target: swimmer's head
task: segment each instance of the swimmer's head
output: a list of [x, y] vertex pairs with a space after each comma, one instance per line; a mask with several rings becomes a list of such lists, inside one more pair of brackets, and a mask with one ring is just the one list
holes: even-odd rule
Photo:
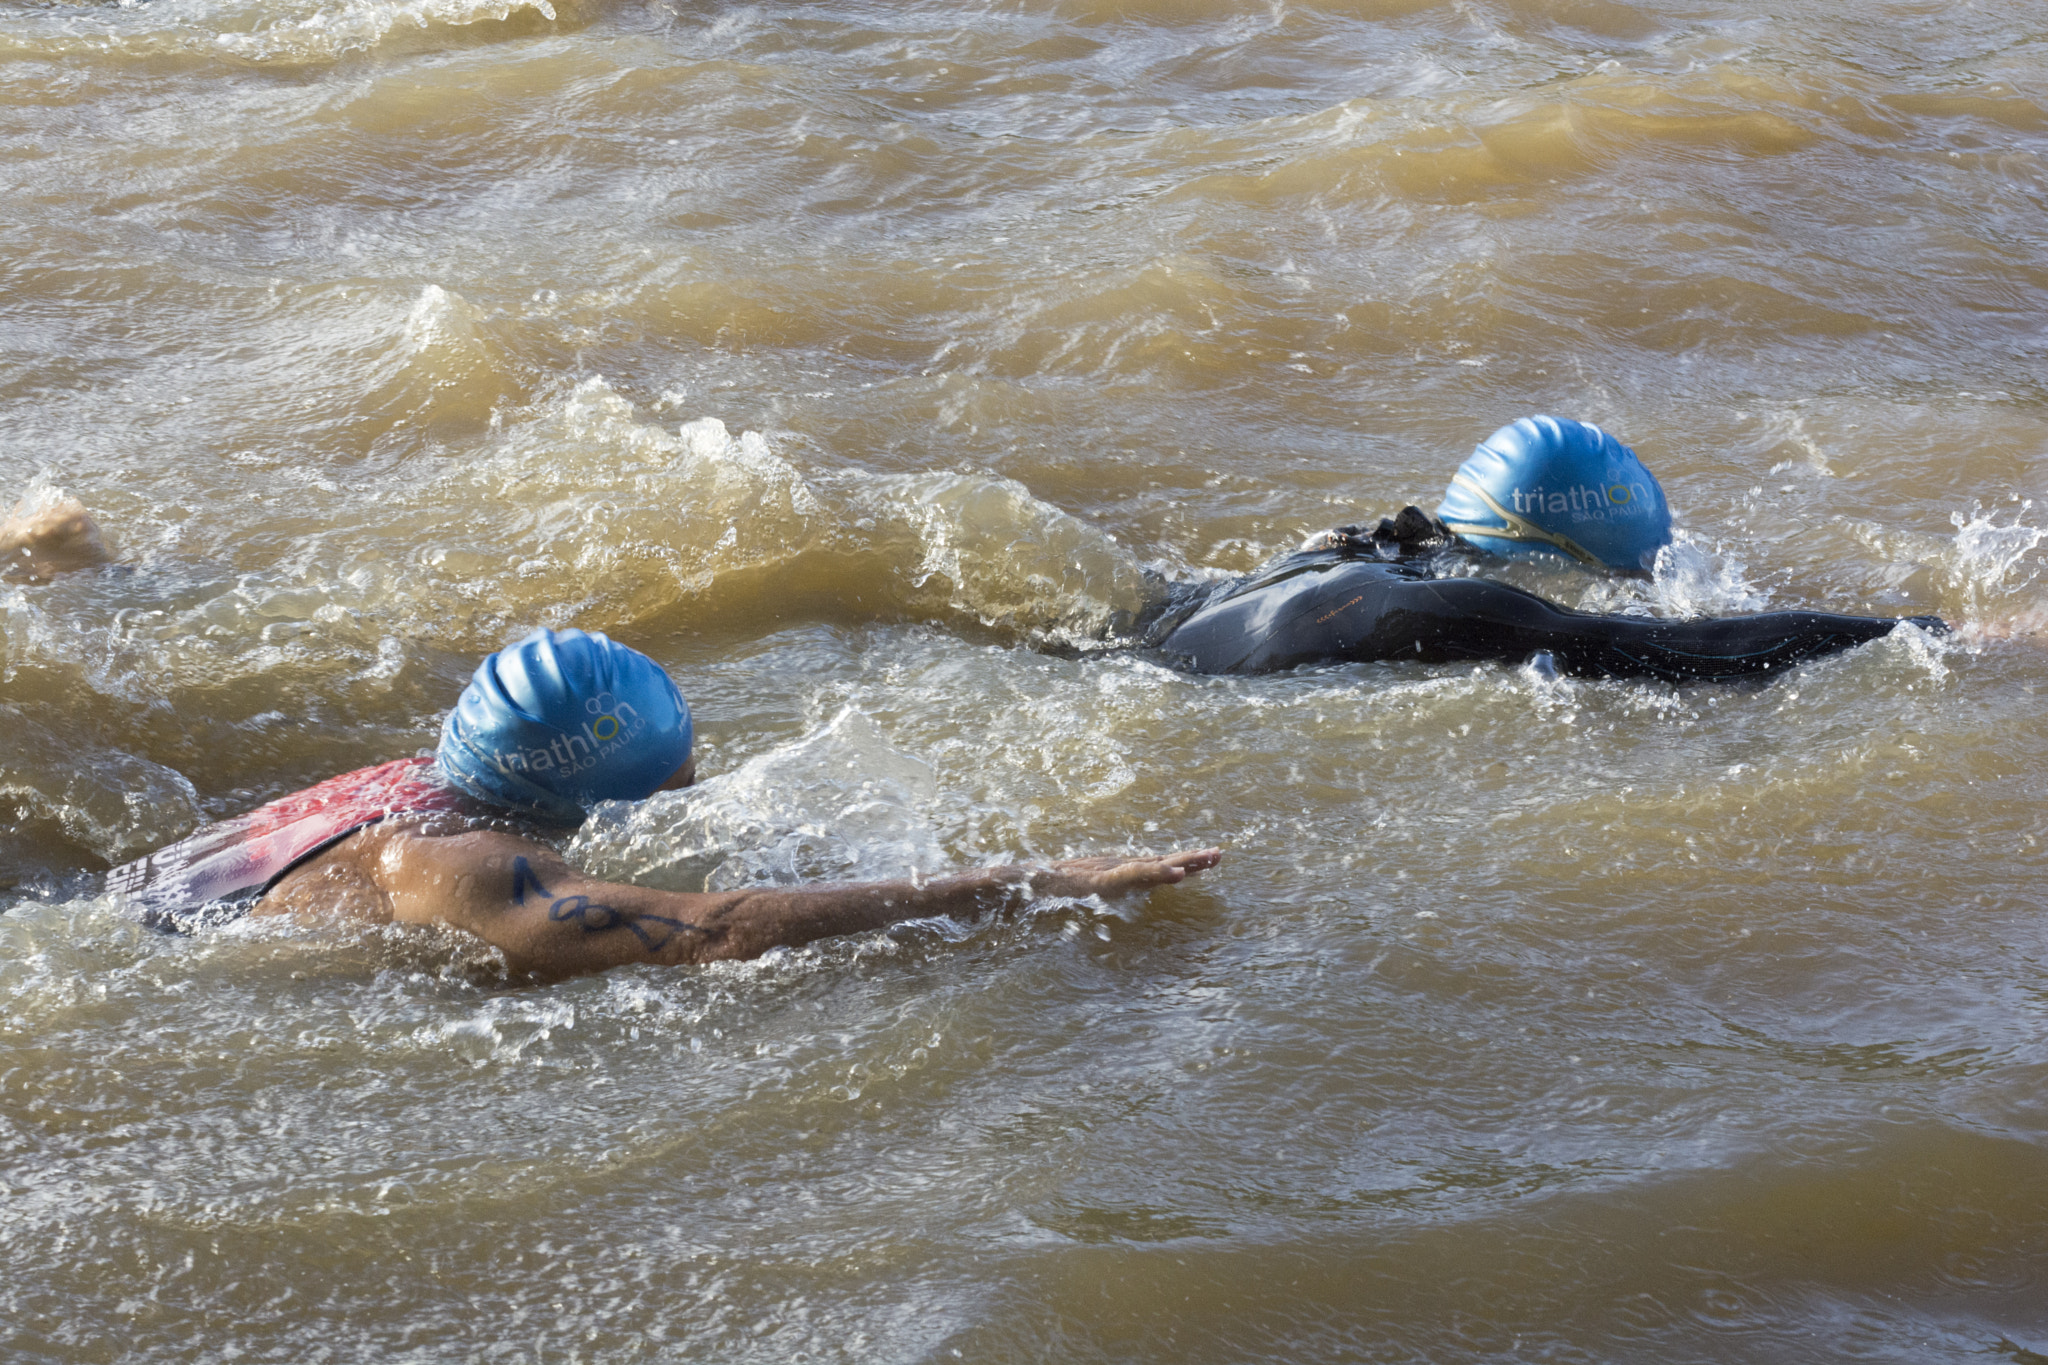
[[1497, 430], [1459, 467], [1436, 514], [1460, 537], [1481, 550], [1508, 557], [1561, 556], [1634, 574], [1651, 570], [1658, 551], [1671, 540], [1671, 513], [1658, 481], [1627, 446], [1597, 426], [1569, 419], [1538, 416], [1521, 419]]
[[661, 667], [645, 655], [594, 632], [542, 630], [483, 660], [444, 723], [436, 759], [452, 783], [480, 800], [566, 824], [579, 823], [593, 804], [606, 799], [638, 800], [654, 793], [689, 763], [693, 732], [689, 707]]

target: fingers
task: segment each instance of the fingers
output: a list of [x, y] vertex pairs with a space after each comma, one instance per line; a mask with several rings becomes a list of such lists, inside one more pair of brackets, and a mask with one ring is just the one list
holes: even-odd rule
[[1221, 861], [1221, 850], [1214, 848], [1187, 850], [1169, 854], [1144, 856], [1126, 861], [1116, 870], [1143, 880], [1169, 884], [1179, 883], [1189, 875], [1215, 867]]
[[1215, 867], [1221, 860], [1221, 849], [1206, 848], [1151, 855], [1115, 855], [1063, 860], [1046, 869], [1029, 872], [1020, 869], [1022, 886], [1032, 895], [1054, 897], [1120, 894], [1180, 883], [1189, 876]]

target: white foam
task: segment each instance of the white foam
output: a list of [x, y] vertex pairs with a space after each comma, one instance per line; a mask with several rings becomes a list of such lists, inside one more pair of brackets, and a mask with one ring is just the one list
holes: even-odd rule
[[848, 707], [816, 731], [685, 791], [660, 795], [637, 805], [611, 803], [600, 807], [567, 847], [569, 856], [597, 875], [684, 887], [699, 878], [709, 891], [830, 879], [881, 879], [922, 875], [951, 865], [928, 811], [939, 791], [930, 765], [892, 745], [867, 715]]
[[1561, 599], [1581, 610], [1679, 618], [1769, 609], [1768, 597], [1748, 578], [1747, 565], [1724, 546], [1682, 528], [1676, 528], [1671, 542], [1660, 550], [1648, 581], [1579, 573], [1559, 567], [1543, 584], [1524, 583], [1546, 596]]
[[30, 515], [56, 506], [68, 500], [71, 495], [57, 480], [59, 476], [52, 467], [45, 465], [25, 485], [13, 510], [23, 515]]
[[424, 353], [443, 348], [468, 346], [474, 343], [481, 312], [460, 295], [434, 284], [425, 285], [406, 318], [403, 333], [405, 344], [416, 353]]
[[1019, 482], [987, 475], [945, 474], [900, 476], [866, 481], [852, 495], [849, 511], [854, 520], [873, 522], [878, 540], [907, 534], [915, 562], [903, 566], [914, 596], [993, 625], [1006, 625], [1029, 633], [1077, 641], [1097, 639], [1120, 619], [1141, 609], [1151, 591], [1138, 560], [1104, 532], [1037, 498]]
[[1650, 588], [1652, 604], [1658, 615], [1689, 616], [1763, 610], [1768, 606], [1766, 597], [1747, 580], [1745, 563], [1720, 547], [1709, 547], [1688, 531], [1675, 529], [1672, 542], [1659, 551]]
[[461, 27], [487, 21], [501, 21], [528, 9], [553, 22], [558, 13], [549, 0], [373, 0], [345, 0], [339, 4], [320, 5], [296, 19], [268, 25], [252, 32], [222, 32], [213, 41], [219, 49], [252, 62], [297, 62], [326, 60], [376, 48], [394, 33], [406, 30], [423, 32], [434, 27]]
[[1966, 602], [1965, 616], [1976, 617], [1993, 607], [2009, 607], [2013, 591], [2033, 584], [2038, 574], [2038, 565], [2021, 574], [2022, 561], [2048, 536], [2048, 530], [2028, 525], [2023, 519], [2033, 506], [2030, 500], [2019, 503], [2010, 521], [2000, 524], [1996, 510], [1989, 511], [1974, 503], [1968, 516], [1959, 511], [1952, 513], [1949, 521], [1958, 529], [1943, 563], [1953, 588]]

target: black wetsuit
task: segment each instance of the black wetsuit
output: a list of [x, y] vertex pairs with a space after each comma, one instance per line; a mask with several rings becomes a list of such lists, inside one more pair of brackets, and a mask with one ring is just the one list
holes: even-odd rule
[[[1564, 608], [1524, 590], [1487, 579], [1436, 576], [1440, 558], [1463, 545], [1441, 524], [1412, 507], [1373, 528], [1341, 527], [1244, 579], [1176, 594], [1149, 623], [1148, 639], [1177, 666], [1199, 673], [1262, 674], [1310, 663], [1386, 661], [1521, 663], [1547, 652], [1562, 673], [1583, 677], [1646, 677], [1678, 682], [1757, 676], [1887, 635], [1899, 623], [1895, 620], [1798, 611], [1682, 620], [1592, 614]], [[1916, 617], [1914, 623], [1945, 633], [1938, 618]]]

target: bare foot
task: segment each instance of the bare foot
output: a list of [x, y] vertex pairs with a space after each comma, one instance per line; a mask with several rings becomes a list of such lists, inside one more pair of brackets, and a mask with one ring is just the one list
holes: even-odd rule
[[51, 506], [31, 510], [26, 502], [19, 504], [0, 524], [0, 571], [11, 577], [37, 583], [46, 582], [57, 574], [107, 563], [111, 559], [98, 525], [80, 501], [67, 498]]

